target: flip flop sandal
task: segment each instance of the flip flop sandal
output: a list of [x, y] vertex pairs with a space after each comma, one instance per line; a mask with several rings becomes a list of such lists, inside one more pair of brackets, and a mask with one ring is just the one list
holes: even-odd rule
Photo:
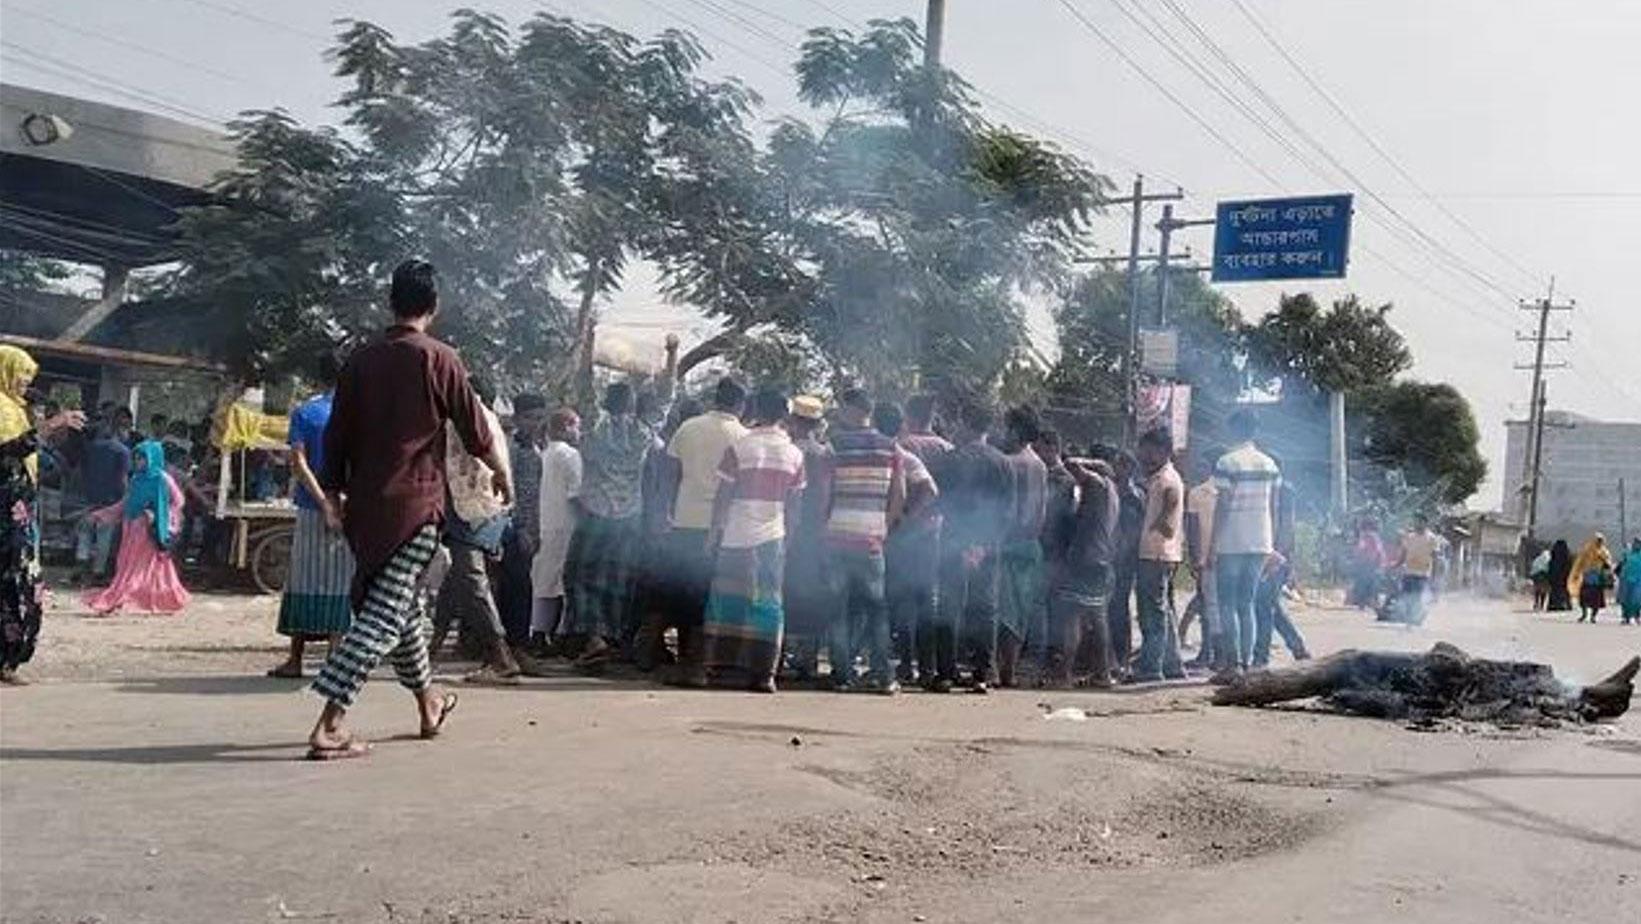
[[335, 747], [311, 747], [305, 758], [311, 761], [332, 761], [366, 757], [370, 752], [370, 747], [368, 743], [350, 739], [346, 744]]
[[446, 693], [441, 702], [441, 708], [438, 718], [432, 726], [422, 730], [420, 735], [422, 739], [429, 740], [438, 737], [446, 720], [455, 709], [460, 698], [454, 691]]
[[266, 676], [270, 678], [287, 679], [303, 679], [303, 674], [300, 668], [296, 668], [294, 671], [283, 665], [266, 671]]

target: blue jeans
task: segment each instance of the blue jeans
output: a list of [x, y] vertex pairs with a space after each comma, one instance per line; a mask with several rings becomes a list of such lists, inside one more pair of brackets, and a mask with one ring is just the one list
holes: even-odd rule
[[109, 574], [109, 563], [119, 522], [103, 523], [93, 521], [90, 517], [82, 519], [76, 529], [76, 561], [88, 568], [92, 574], [100, 578]]
[[1138, 619], [1142, 640], [1133, 673], [1138, 678], [1152, 678], [1163, 674], [1173, 677], [1183, 677], [1174, 600], [1174, 578], [1179, 564], [1141, 559], [1135, 573], [1135, 587], [1138, 604]]
[[1267, 555], [1263, 553], [1246, 554], [1222, 554], [1217, 556], [1214, 569], [1217, 577], [1220, 630], [1225, 643], [1222, 653], [1223, 661], [1244, 668], [1252, 666], [1256, 635], [1256, 598], [1260, 576]]
[[1283, 590], [1287, 583], [1291, 568], [1285, 565], [1275, 569], [1261, 580], [1256, 599], [1256, 634], [1253, 655], [1253, 665], [1262, 666], [1268, 663], [1273, 629], [1279, 634], [1290, 652], [1297, 658], [1306, 655], [1306, 648], [1302, 635], [1286, 613], [1283, 600]]
[[893, 679], [890, 668], [891, 633], [885, 595], [885, 564], [882, 552], [853, 549], [833, 549], [828, 552], [827, 574], [834, 605], [829, 635], [829, 658], [834, 685], [846, 685], [852, 682], [855, 656], [863, 646], [866, 650], [870, 679], [883, 684]]

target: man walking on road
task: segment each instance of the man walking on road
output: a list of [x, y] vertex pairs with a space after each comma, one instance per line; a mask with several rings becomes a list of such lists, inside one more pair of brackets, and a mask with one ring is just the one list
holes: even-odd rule
[[1273, 552], [1278, 488], [1281, 478], [1277, 464], [1254, 444], [1258, 424], [1251, 413], [1242, 409], [1231, 416], [1227, 426], [1234, 445], [1215, 465], [1216, 503], [1212, 542], [1218, 585], [1218, 602], [1225, 645], [1217, 679], [1224, 680], [1252, 665], [1256, 635], [1255, 601], [1259, 582], [1268, 556]]
[[432, 686], [422, 611], [417, 604], [416, 584], [435, 553], [445, 505], [446, 481], [443, 464], [445, 427], [451, 425], [469, 453], [487, 464], [493, 474], [493, 489], [504, 502], [512, 501], [506, 466], [486, 426], [482, 406], [455, 351], [426, 334], [439, 308], [435, 268], [423, 260], [408, 260], [393, 272], [390, 301], [395, 320], [382, 339], [356, 352], [341, 374], [326, 434], [322, 486], [344, 515], [344, 530], [358, 562], [352, 596], [356, 614], [340, 645], [331, 651], [312, 688], [327, 700], [309, 738], [311, 759], [328, 759], [363, 756], [368, 747], [343, 724], [372, 668], [389, 657], [401, 684], [411, 691], [416, 701], [421, 738], [436, 737], [456, 703], [456, 696]]

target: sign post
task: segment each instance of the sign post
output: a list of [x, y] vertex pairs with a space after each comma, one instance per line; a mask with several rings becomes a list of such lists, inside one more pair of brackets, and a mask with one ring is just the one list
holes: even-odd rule
[[1343, 194], [1295, 198], [1222, 202], [1217, 205], [1212, 282], [1344, 278], [1347, 271], [1352, 212], [1352, 195]]

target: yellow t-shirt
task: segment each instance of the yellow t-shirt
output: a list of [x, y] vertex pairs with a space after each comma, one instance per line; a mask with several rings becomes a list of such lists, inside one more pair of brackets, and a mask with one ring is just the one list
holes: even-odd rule
[[1414, 532], [1404, 533], [1401, 540], [1404, 558], [1403, 568], [1406, 575], [1413, 576], [1429, 577], [1433, 575], [1437, 546], [1437, 536], [1428, 530], [1423, 532]]

